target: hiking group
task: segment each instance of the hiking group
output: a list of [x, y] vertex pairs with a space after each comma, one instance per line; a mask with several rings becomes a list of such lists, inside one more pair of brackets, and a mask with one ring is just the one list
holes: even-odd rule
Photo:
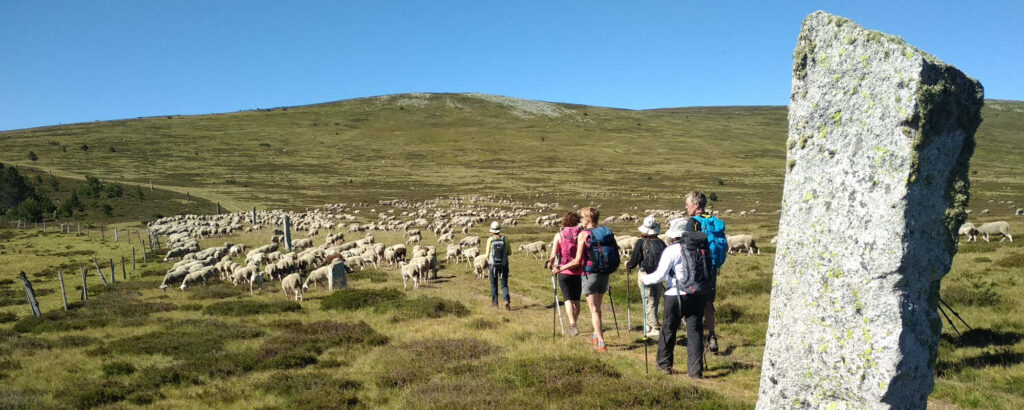
[[[637, 280], [644, 306], [644, 337], [658, 337], [657, 368], [672, 374], [676, 334], [682, 322], [686, 324], [687, 366], [689, 377], [702, 377], [705, 346], [704, 329], [708, 329], [707, 348], [714, 353], [718, 351], [713, 302], [715, 298], [718, 271], [724, 261], [727, 248], [723, 221], [705, 212], [707, 198], [701, 191], [687, 193], [685, 202], [687, 218], [672, 219], [665, 235], [668, 243], [659, 238], [660, 224], [653, 216], [646, 217], [638, 229], [643, 236], [636, 242], [627, 266], [627, 272], [638, 267]], [[607, 351], [602, 325], [602, 303], [604, 294], [610, 292], [609, 277], [619, 266], [618, 248], [610, 229], [597, 226], [599, 210], [587, 206], [578, 213], [568, 211], [563, 218], [560, 232], [554, 236], [549, 258], [545, 265], [557, 279], [569, 321], [569, 335], [579, 335], [580, 297], [585, 297], [590, 314], [593, 332], [590, 339], [598, 352]], [[664, 296], [664, 315], [660, 323], [657, 313]], [[492, 269], [492, 300], [496, 301]]]

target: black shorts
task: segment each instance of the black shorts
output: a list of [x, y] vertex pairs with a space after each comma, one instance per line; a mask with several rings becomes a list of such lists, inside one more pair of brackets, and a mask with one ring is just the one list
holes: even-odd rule
[[564, 301], [580, 301], [582, 290], [582, 275], [573, 275], [559, 274], [558, 277], [559, 286], [562, 292], [562, 297]]

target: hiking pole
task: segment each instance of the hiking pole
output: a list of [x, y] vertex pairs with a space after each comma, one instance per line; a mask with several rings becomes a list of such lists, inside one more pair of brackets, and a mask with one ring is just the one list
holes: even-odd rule
[[939, 311], [946, 320], [957, 334], [959, 335], [957, 336], [962, 338], [962, 335], [950, 318], [941, 305], [939, 307]]
[[609, 298], [613, 315], [613, 320], [614, 320], [617, 337], [621, 337], [619, 330], [619, 328], [617, 322], [617, 318], [615, 310], [614, 300], [612, 296], [611, 291], [610, 284], [607, 291]]
[[[554, 308], [556, 311], [557, 316], [562, 335], [565, 336], [565, 332], [564, 323], [562, 319], [561, 312], [561, 308], [558, 296], [556, 281], [554, 276], [552, 276], [552, 280], [554, 293]], [[554, 324], [554, 314], [553, 317], [553, 339], [555, 335]]]
[[[647, 317], [646, 312], [644, 312], [643, 319], [643, 341], [644, 345], [645, 365], [645, 374], [649, 374], [648, 355], [648, 345], [647, 328], [648, 330]], [[646, 291], [642, 287], [641, 292], [641, 298], [642, 304], [644, 309], [646, 309]]]
[[969, 330], [973, 330], [973, 329], [960, 315], [957, 311], [953, 309], [950, 305], [940, 298], [937, 299], [941, 302], [942, 306], [943, 305], [957, 317]]
[[627, 268], [627, 272], [625, 276], [625, 284], [627, 291], [627, 332], [631, 332], [632, 328], [631, 323], [631, 314], [630, 310], [631, 304], [630, 297], [630, 293], [629, 274], [630, 272]]

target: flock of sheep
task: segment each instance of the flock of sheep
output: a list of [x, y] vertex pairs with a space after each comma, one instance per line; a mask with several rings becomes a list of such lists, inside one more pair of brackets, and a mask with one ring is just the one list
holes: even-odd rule
[[[176, 261], [167, 272], [160, 287], [164, 289], [174, 286], [182, 290], [215, 279], [237, 285], [249, 285], [251, 295], [262, 290], [265, 281], [280, 281], [283, 292], [289, 299], [302, 300], [305, 292], [323, 285], [330, 290], [352, 269], [383, 266], [398, 268], [406, 290], [411, 280], [413, 289], [437, 276], [440, 268], [438, 247], [445, 246], [444, 266], [466, 263], [479, 279], [487, 275], [487, 260], [480, 248], [481, 237], [468, 234], [473, 225], [496, 220], [507, 226], [518, 226], [518, 220], [532, 214], [541, 214], [533, 221], [536, 226], [556, 230], [562, 221], [559, 213], [544, 213], [560, 206], [556, 203], [525, 203], [492, 197], [459, 197], [415, 202], [402, 200], [382, 201], [372, 208], [370, 204], [327, 204], [321, 208], [299, 212], [277, 210], [216, 215], [182, 215], [160, 219], [149, 224], [150, 232], [165, 237], [170, 248], [164, 261]], [[266, 227], [274, 227], [267, 243], [249, 250], [245, 245], [226, 242], [222, 245], [200, 249], [199, 240], [216, 236], [227, 236], [239, 232], [261, 232]], [[980, 234], [987, 242], [993, 234], [1012, 241], [1009, 224], [1005, 220], [977, 225], [965, 223], [959, 232], [973, 242]], [[727, 235], [729, 253], [742, 252], [752, 255], [761, 253], [752, 234]], [[520, 245], [517, 251], [527, 257], [545, 260], [551, 245], [543, 240]], [[626, 258], [640, 238], [623, 232], [617, 237], [622, 257]], [[386, 231], [402, 232], [402, 242], [391, 245], [377, 242], [373, 233]], [[647, 209], [642, 212], [666, 221], [684, 215], [679, 210]], [[287, 218], [297, 234], [305, 233], [306, 237], [292, 240], [288, 250], [281, 228]], [[602, 223], [636, 222], [641, 216], [629, 212], [605, 218]], [[426, 233], [433, 234], [436, 245], [421, 245]], [[358, 240], [345, 241], [345, 231], [362, 235]], [[757, 209], [739, 212], [740, 217], [754, 215]], [[1024, 215], [1024, 210], [1017, 209], [1017, 216]], [[456, 231], [463, 236], [456, 241]]]

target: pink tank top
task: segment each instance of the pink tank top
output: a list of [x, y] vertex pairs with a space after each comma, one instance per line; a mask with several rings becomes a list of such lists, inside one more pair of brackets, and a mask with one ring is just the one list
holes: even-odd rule
[[[564, 264], [574, 259], [578, 248], [578, 236], [581, 232], [581, 228], [578, 226], [562, 228], [560, 233], [559, 252], [559, 264]], [[560, 274], [569, 275], [582, 275], [587, 261], [587, 256], [585, 251], [582, 260], [580, 264], [573, 268], [561, 271]]]

